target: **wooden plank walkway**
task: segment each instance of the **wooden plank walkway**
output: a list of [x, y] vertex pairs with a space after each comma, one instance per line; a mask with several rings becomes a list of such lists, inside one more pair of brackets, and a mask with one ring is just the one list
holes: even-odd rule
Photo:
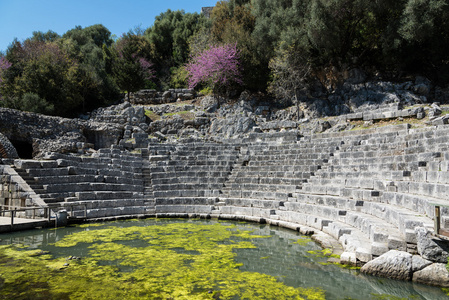
[[11, 226], [11, 217], [0, 217], [0, 233], [2, 233], [21, 230], [32, 229], [38, 227], [46, 227], [50, 225], [48, 219], [31, 219], [21, 218], [15, 217], [13, 226]]

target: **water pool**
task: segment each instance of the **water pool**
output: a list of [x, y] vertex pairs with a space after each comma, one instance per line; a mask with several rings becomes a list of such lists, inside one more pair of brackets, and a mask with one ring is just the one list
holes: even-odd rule
[[0, 235], [0, 299], [364, 299], [445, 299], [449, 298], [440, 288], [364, 275], [357, 270], [327, 263], [326, 252], [309, 238], [291, 230], [265, 225], [241, 222], [188, 219], [146, 219], [87, 224], [54, 229], [37, 230]]

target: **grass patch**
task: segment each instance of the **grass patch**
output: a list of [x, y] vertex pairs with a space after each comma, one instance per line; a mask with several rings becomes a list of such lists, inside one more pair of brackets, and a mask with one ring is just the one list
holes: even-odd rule
[[172, 113], [167, 113], [163, 115], [163, 116], [167, 118], [171, 118], [177, 115], [178, 116], [185, 120], [193, 120], [195, 117], [194, 113], [190, 111], [182, 111], [178, 112]]
[[351, 129], [351, 131], [360, 130], [379, 128], [381, 127], [399, 125], [405, 124], [409, 124], [414, 128], [418, 128], [428, 126], [424, 123], [428, 120], [424, 119], [418, 120], [418, 119], [411, 117], [409, 118], [404, 118], [401, 120], [398, 119], [384, 120], [375, 121], [374, 123], [370, 125], [366, 125], [366, 121], [361, 120], [357, 121], [352, 121], [349, 123], [355, 126], [355, 127]]
[[161, 119], [161, 116], [160, 116], [151, 110], [147, 109], [145, 109], [145, 115], [150, 119], [153, 121], [156, 121]]

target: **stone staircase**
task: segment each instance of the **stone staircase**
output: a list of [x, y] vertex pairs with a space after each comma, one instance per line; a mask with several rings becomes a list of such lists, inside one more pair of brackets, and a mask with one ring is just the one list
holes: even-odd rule
[[328, 159], [330, 153], [314, 153], [313, 149], [299, 144], [286, 144], [280, 145], [259, 143], [249, 145], [241, 150], [239, 161], [233, 171], [223, 190], [223, 194], [220, 198], [227, 206], [220, 208], [222, 214], [233, 214], [274, 219], [278, 219], [276, 211], [301, 191], [303, 183], [307, 181]]
[[238, 155], [239, 147], [235, 145], [204, 143], [199, 144], [191, 143], [172, 145], [162, 145], [158, 144], [150, 145], [150, 166], [153, 191], [156, 203], [156, 213], [160, 216], [184, 216], [189, 215], [210, 216], [218, 206], [222, 205], [219, 200], [224, 184], [233, 168]]

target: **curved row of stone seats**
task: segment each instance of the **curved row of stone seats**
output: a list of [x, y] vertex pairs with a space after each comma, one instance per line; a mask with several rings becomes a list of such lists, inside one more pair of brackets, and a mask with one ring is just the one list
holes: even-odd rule
[[275, 213], [284, 220], [299, 220], [309, 226], [325, 232], [337, 239], [340, 240], [346, 252], [351, 252], [355, 253], [357, 259], [363, 262], [371, 260], [373, 256], [378, 256], [388, 251], [390, 247], [406, 249], [406, 243], [399, 237], [399, 233], [386, 223], [379, 219], [358, 211], [352, 211], [326, 205], [322, 203], [318, 202], [314, 204], [303, 202], [286, 202], [281, 210]]
[[[348, 154], [348, 152], [335, 155], [336, 158], [331, 161], [332, 166], [328, 166], [328, 172], [320, 174], [323, 178], [329, 178], [335, 181], [338, 178], [346, 180], [342, 186], [339, 182], [340, 187], [356, 188], [361, 187], [366, 189], [377, 190], [377, 196], [382, 196], [382, 192], [386, 190], [415, 195], [420, 195], [429, 198], [437, 198], [445, 199], [449, 192], [449, 184], [448, 161], [444, 160], [444, 156], [439, 152], [434, 152], [415, 154], [411, 155], [407, 154], [392, 156], [383, 156], [376, 159], [381, 163], [375, 163], [370, 159], [361, 158], [354, 160], [350, 163], [345, 160], [338, 159], [338, 155]], [[415, 208], [418, 212], [433, 216], [433, 208], [428, 205]], [[326, 181], [314, 182], [314, 184], [329, 185]]]
[[[236, 215], [243, 219], [251, 221], [259, 221], [263, 220], [270, 224], [280, 225], [291, 228], [296, 230], [304, 225], [324, 232], [332, 236], [343, 245], [350, 258], [345, 258], [346, 262], [354, 263], [358, 260], [364, 262], [371, 260], [374, 254], [380, 255], [387, 251], [385, 243], [374, 243], [367, 238], [367, 234], [345, 223], [329, 219], [329, 212], [323, 213], [321, 217], [315, 209], [311, 215], [310, 210], [304, 211], [302, 207], [285, 206], [285, 203], [277, 203], [274, 201], [259, 201], [247, 199], [226, 199], [226, 206], [219, 207], [219, 211], [213, 212], [217, 217], [233, 219]], [[320, 211], [329, 210], [323, 206], [318, 207]], [[271, 207], [266, 207], [270, 203], [274, 205]], [[354, 219], [359, 218], [355, 215]], [[246, 202], [247, 207], [243, 202]]]
[[130, 198], [128, 199], [118, 199], [96, 200], [69, 202], [64, 202], [60, 203], [63, 208], [65, 207], [70, 212], [72, 217], [79, 218], [84, 218], [86, 213], [88, 218], [103, 218], [121, 216], [154, 215], [154, 201], [142, 198]]
[[221, 193], [224, 183], [227, 179], [239, 155], [239, 146], [230, 144], [201, 143], [185, 143], [187, 144], [167, 145], [150, 145], [149, 149], [150, 157], [151, 182], [156, 205], [156, 213], [165, 215], [176, 214], [211, 214], [218, 202], [217, 198]]
[[[323, 195], [343, 197], [349, 201], [353, 199], [359, 201], [363, 206], [363, 203], [371, 202], [382, 203], [384, 211], [393, 214], [397, 211], [401, 211], [401, 208], [406, 209], [411, 217], [417, 219], [419, 215], [428, 216], [432, 217], [434, 212], [433, 207], [431, 203], [438, 198], [430, 196], [425, 193], [418, 195], [411, 193], [409, 186], [418, 186], [414, 182], [412, 185], [396, 183], [392, 181], [371, 179], [367, 178], [361, 179], [362, 175], [354, 175], [353, 179], [348, 176], [346, 180], [341, 178], [333, 179], [322, 179], [316, 178], [311, 180], [303, 189], [303, 193], [318, 195]], [[424, 223], [430, 226], [431, 220], [427, 217]], [[377, 216], [377, 211], [373, 213]], [[390, 209], [388, 205], [392, 206]]]
[[15, 160], [16, 169], [36, 191], [46, 203], [57, 203], [68, 206], [79, 205], [75, 206], [74, 216], [82, 216], [86, 213], [85, 208], [87, 208], [87, 218], [93, 218], [127, 214], [132, 215], [154, 213], [154, 204], [151, 199], [144, 198], [143, 161], [141, 155], [131, 155], [116, 149], [102, 149], [94, 156], [87, 157], [54, 153], [49, 153], [44, 160]]
[[[434, 152], [420, 153], [407, 147], [407, 143], [397, 142], [398, 139], [407, 140], [408, 134], [401, 131], [395, 139], [395, 145], [388, 144], [391, 140], [391, 134], [388, 138], [376, 137], [374, 142], [369, 135], [363, 143], [340, 149], [329, 162], [329, 166], [324, 170], [317, 172], [318, 178], [311, 179], [303, 188], [303, 192], [314, 195], [327, 195], [331, 197], [339, 197], [347, 206], [354, 202], [360, 206], [359, 211], [376, 217], [394, 226], [407, 244], [411, 249], [416, 242], [415, 227], [423, 226], [432, 231], [433, 223], [431, 218], [433, 214], [432, 197], [438, 198], [448, 195], [448, 186], [444, 184], [414, 181], [412, 179], [427, 176], [427, 170], [433, 170], [440, 162], [441, 154]], [[368, 144], [371, 151], [365, 153]], [[387, 145], [382, 145], [378, 141], [384, 141]], [[308, 197], [305, 201], [309, 201], [314, 197]], [[435, 176], [442, 179], [446, 176]]]
[[[328, 195], [303, 194], [298, 196], [297, 200], [298, 202], [316, 205], [324, 205], [327, 207], [336, 208], [340, 209], [340, 215], [346, 215], [353, 212], [369, 215], [381, 220], [387, 226], [393, 225], [398, 231], [398, 236], [404, 237], [404, 241], [411, 243], [416, 243], [416, 237], [413, 231], [415, 226], [418, 226], [432, 228], [433, 224], [429, 218], [424, 215], [420, 216], [414, 211], [408, 208], [400, 206], [395, 203], [388, 203], [365, 200], [360, 200], [360, 198], [354, 198], [344, 195], [340, 196]], [[288, 206], [286, 203], [284, 206]]]
[[303, 183], [313, 176], [315, 171], [319, 170], [322, 164], [326, 163], [338, 145], [340, 141], [329, 141], [328, 143], [320, 145], [321, 149], [327, 149], [328, 152], [317, 152], [315, 148], [315, 144], [310, 142], [306, 143], [284, 144], [279, 145], [261, 144], [251, 144], [241, 150], [241, 163], [233, 169], [230, 179], [226, 182], [222, 198], [239, 199], [264, 200], [286, 201], [301, 189]]

